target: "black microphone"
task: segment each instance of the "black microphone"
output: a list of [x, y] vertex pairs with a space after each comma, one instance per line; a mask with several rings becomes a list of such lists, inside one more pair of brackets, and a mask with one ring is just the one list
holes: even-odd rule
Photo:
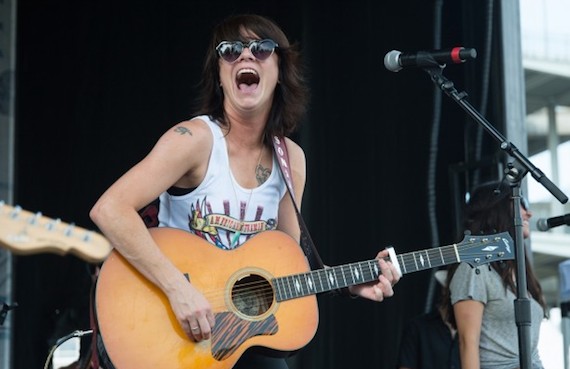
[[384, 58], [384, 65], [389, 71], [396, 72], [405, 67], [428, 67], [439, 66], [443, 64], [450, 63], [459, 64], [471, 59], [475, 59], [477, 55], [476, 50], [472, 48], [454, 47], [455, 48], [444, 50], [422, 51], [411, 53], [403, 53], [397, 50], [393, 50], [387, 53]]
[[547, 219], [543, 218], [538, 219], [537, 224], [537, 229], [541, 231], [546, 231], [552, 228], [557, 227], [563, 225], [570, 225], [570, 213], [562, 216], [552, 217]]

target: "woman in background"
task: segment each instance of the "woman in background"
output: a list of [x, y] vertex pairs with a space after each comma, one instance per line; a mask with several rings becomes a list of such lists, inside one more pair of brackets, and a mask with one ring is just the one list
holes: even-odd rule
[[[517, 325], [515, 318], [514, 303], [516, 297], [516, 260], [494, 262], [475, 268], [466, 263], [457, 264], [450, 268], [447, 287], [443, 292], [449, 305], [446, 310], [446, 318], [457, 328], [459, 339], [461, 363], [463, 369], [475, 368], [480, 369], [514, 369], [520, 366]], [[465, 230], [473, 235], [502, 233], [508, 231], [515, 240], [513, 203], [509, 183], [496, 181], [480, 185], [473, 190], [465, 212]], [[541, 322], [546, 316], [546, 304], [541, 287], [526, 257], [526, 272], [531, 314], [531, 357], [533, 369], [542, 369], [543, 367], [537, 348]], [[523, 235], [526, 240], [530, 236], [529, 221], [532, 215], [524, 198], [521, 204], [521, 216], [523, 223]]]

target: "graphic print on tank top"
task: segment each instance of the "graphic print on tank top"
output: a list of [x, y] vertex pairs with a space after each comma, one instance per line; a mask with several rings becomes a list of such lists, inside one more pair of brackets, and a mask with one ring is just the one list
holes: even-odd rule
[[188, 215], [188, 223], [189, 229], [195, 234], [220, 248], [228, 250], [237, 248], [253, 235], [266, 230], [274, 230], [276, 227], [276, 220], [272, 218], [265, 220], [262, 219], [263, 211], [263, 206], [259, 205], [256, 209], [254, 220], [245, 220], [246, 202], [240, 201], [239, 219], [231, 216], [232, 212], [231, 205], [229, 200], [224, 200], [223, 205], [224, 213], [216, 213], [212, 211], [212, 206], [205, 196], [201, 202], [198, 200], [191, 204], [190, 212]]

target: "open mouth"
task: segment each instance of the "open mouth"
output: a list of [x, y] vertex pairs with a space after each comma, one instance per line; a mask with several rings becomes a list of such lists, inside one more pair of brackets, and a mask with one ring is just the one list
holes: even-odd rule
[[245, 91], [250, 91], [254, 90], [257, 86], [260, 80], [258, 73], [252, 69], [246, 68], [238, 71], [236, 78], [236, 82], [240, 90]]

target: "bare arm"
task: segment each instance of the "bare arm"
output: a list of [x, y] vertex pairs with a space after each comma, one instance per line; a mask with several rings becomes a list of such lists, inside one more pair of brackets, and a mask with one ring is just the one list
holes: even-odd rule
[[481, 302], [473, 300], [464, 300], [455, 303], [453, 307], [457, 325], [460, 350], [461, 364], [463, 369], [479, 369], [480, 365], [479, 348], [480, 337], [484, 306]]
[[137, 211], [153, 200], [172, 185], [199, 180], [201, 169], [200, 163], [206, 163], [211, 145], [211, 135], [204, 124], [198, 121], [182, 122], [168, 131], [162, 136], [149, 154], [114, 183], [100, 198], [91, 210], [90, 217], [118, 251], [139, 271], [166, 294], [183, 329], [191, 336], [190, 325], [208, 325], [207, 319], [212, 318], [209, 305], [202, 295], [198, 293], [170, 261], [162, 253], [150, 235]]

